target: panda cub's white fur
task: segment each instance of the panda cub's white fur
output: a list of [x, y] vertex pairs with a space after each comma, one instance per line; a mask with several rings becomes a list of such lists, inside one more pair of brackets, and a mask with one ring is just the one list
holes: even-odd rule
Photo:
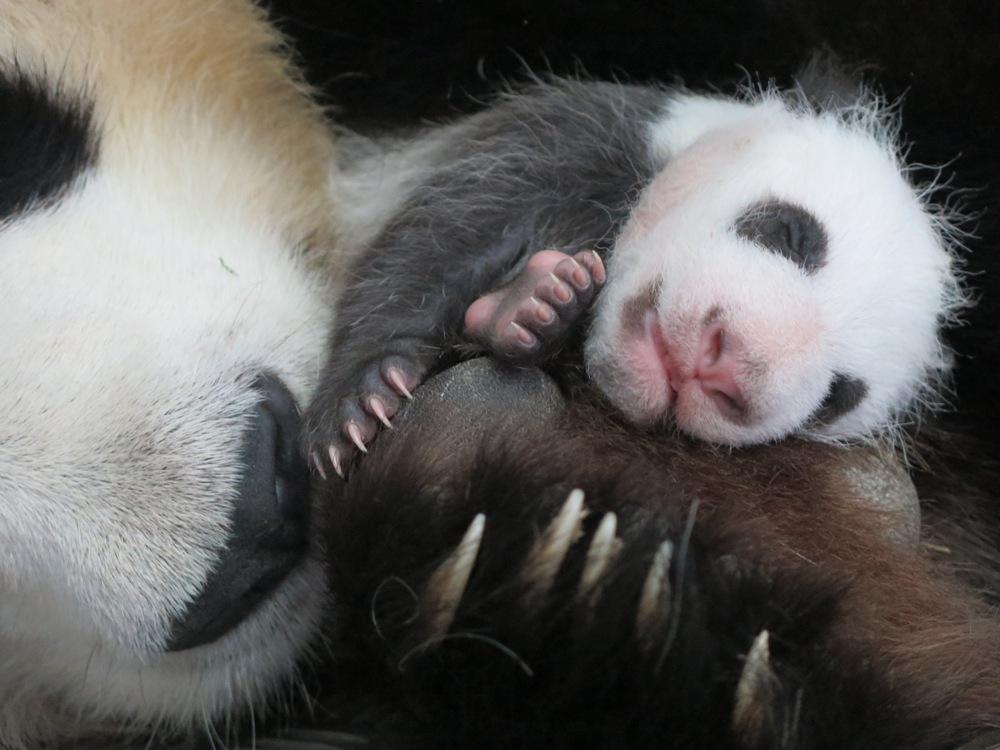
[[[586, 352], [589, 374], [625, 414], [638, 423], [654, 423], [669, 411], [682, 430], [711, 441], [734, 445], [764, 442], [796, 431], [821, 439], [861, 438], [892, 432], [899, 420], [935, 399], [951, 361], [938, 333], [964, 303], [953, 248], [954, 229], [910, 182], [899, 152], [896, 116], [875, 95], [866, 92], [847, 107], [817, 112], [772, 89], [737, 100], [686, 93], [673, 97], [650, 132], [651, 147], [665, 166], [648, 186], [615, 245]], [[759, 242], [737, 231], [740, 218], [755, 205], [787, 204], [808, 212], [820, 225], [825, 247], [815, 268], [808, 269], [777, 252], [762, 252]], [[861, 399], [824, 422], [816, 413], [837, 376], [861, 382]], [[718, 385], [694, 374], [702, 360], [720, 360]], [[644, 304], [643, 326], [631, 326], [625, 309]]]

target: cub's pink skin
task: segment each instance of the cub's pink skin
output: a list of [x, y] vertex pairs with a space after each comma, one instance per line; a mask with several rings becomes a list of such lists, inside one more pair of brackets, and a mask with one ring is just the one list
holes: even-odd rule
[[570, 256], [558, 250], [542, 250], [530, 257], [523, 272], [509, 284], [476, 300], [466, 311], [464, 322], [465, 334], [501, 358], [527, 362], [547, 355], [586, 309], [606, 278], [603, 262], [595, 251], [589, 250]]
[[[377, 165], [363, 159], [345, 168], [343, 205], [357, 207], [354, 237], [359, 246], [356, 281], [339, 300], [339, 320], [317, 397], [306, 415], [305, 441], [319, 469], [326, 460], [340, 474], [431, 371], [446, 365], [460, 345], [476, 344], [501, 359], [533, 364], [581, 354], [587, 376], [626, 417], [642, 427], [676, 429], [709, 442], [735, 446], [773, 441], [793, 433], [824, 441], [867, 440], [894, 436], [899, 424], [934, 404], [951, 362], [938, 331], [965, 303], [953, 251], [955, 232], [945, 212], [928, 201], [933, 187], [915, 187], [902, 160], [896, 115], [878, 96], [829, 70], [812, 69], [790, 91], [756, 90], [729, 97], [642, 86], [559, 80], [510, 94], [488, 110], [382, 150], [370, 143]], [[378, 184], [365, 183], [364, 174], [378, 174]], [[565, 345], [583, 339], [582, 353]]]

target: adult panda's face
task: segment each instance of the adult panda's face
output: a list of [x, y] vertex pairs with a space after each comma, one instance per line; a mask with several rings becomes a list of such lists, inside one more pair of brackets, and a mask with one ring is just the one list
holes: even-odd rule
[[[62, 715], [122, 718], [171, 725], [220, 717], [287, 680], [317, 626], [324, 589], [317, 544], [310, 536], [310, 475], [297, 446], [299, 411], [313, 387], [329, 326], [330, 289], [320, 251], [329, 235], [325, 180], [329, 143], [320, 119], [268, 50], [276, 39], [248, 4], [231, 2], [197, 13], [184, 3], [156, 8], [160, 22], [146, 32], [147, 4], [23, 4], [5, 11], [0, 41], [0, 640], [0, 745], [23, 738]], [[249, 100], [258, 99], [266, 114], [246, 116]]]

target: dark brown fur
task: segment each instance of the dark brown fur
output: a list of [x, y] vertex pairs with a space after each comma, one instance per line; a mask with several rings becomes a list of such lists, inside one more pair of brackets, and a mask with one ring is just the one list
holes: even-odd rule
[[[331, 723], [388, 742], [387, 747], [653, 748], [670, 737], [679, 748], [957, 748], [987, 736], [1000, 721], [1000, 622], [989, 608], [1000, 586], [993, 542], [955, 521], [947, 501], [927, 503], [921, 543], [893, 534], [910, 521], [907, 511], [881, 509], [849, 480], [844, 470], [871, 465], [871, 453], [799, 441], [732, 452], [679, 440], [647, 440], [598, 406], [575, 404], [571, 410], [536, 371], [497, 373], [481, 362], [435, 378], [334, 497], [333, 583], [341, 598], [343, 648], [384, 669], [365, 672], [379, 698], [363, 712]], [[449, 555], [476, 512], [486, 514], [486, 532], [469, 582], [447, 635], [432, 632], [434, 602], [425, 589], [434, 569]], [[588, 514], [552, 588], [533, 597], [531, 577], [522, 570], [531, 549], [573, 487], [584, 488]], [[635, 629], [638, 594], [656, 548], [665, 538], [674, 544], [671, 610], [651, 640]], [[752, 643], [763, 629], [770, 635], [772, 685], [755, 696], [756, 724], [731, 723], [737, 683]], [[604, 574], [597, 598], [581, 599], [577, 590], [586, 551], [606, 511], [617, 514], [621, 551]], [[987, 495], [973, 486], [953, 486], [972, 513]]]

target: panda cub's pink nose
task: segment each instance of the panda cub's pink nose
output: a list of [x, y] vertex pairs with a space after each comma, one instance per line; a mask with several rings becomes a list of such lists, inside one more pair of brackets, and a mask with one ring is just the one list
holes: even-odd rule
[[714, 323], [703, 330], [699, 343], [694, 368], [694, 378], [699, 384], [702, 390], [713, 402], [724, 417], [732, 419], [740, 418], [745, 415], [746, 405], [738, 381], [738, 368], [740, 360], [740, 345], [737, 339], [727, 334], [722, 324]]

